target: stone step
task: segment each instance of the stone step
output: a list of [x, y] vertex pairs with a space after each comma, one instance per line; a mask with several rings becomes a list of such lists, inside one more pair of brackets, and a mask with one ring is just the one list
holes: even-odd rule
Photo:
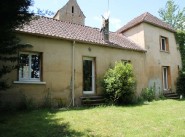
[[82, 96], [81, 98], [80, 96], [81, 102], [81, 104], [84, 106], [95, 106], [102, 105], [106, 102], [105, 101], [104, 97], [100, 96]]
[[171, 93], [164, 93], [164, 96], [169, 99], [179, 99], [180, 97], [177, 93], [173, 92], [169, 92]]

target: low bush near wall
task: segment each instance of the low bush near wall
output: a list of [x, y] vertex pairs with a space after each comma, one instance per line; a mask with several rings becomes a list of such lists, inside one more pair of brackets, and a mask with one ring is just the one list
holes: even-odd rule
[[185, 96], [185, 72], [179, 72], [179, 77], [177, 78], [176, 89], [177, 93], [180, 95], [181, 95]]
[[144, 101], [149, 101], [149, 102], [154, 100], [155, 98], [155, 89], [151, 87], [152, 88], [146, 88], [142, 90], [141, 96]]
[[132, 65], [128, 63], [126, 64], [121, 63], [123, 62], [116, 62], [114, 68], [110, 68], [106, 73], [103, 80], [103, 85], [105, 96], [106, 99], [108, 103], [113, 104], [119, 105], [122, 104], [126, 104], [131, 103], [135, 92], [136, 86], [136, 81], [134, 77]]

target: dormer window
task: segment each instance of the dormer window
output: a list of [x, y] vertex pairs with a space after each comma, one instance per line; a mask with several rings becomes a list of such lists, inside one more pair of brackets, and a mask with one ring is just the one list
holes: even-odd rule
[[169, 49], [168, 38], [163, 36], [160, 36], [160, 50], [165, 52], [169, 52]]
[[74, 6], [72, 6], [72, 13], [74, 13]]

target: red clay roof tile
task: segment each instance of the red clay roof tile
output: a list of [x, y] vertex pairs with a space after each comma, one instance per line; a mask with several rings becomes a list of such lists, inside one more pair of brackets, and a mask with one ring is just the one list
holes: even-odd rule
[[68, 22], [61, 21], [50, 18], [44, 17], [36, 17], [36, 19], [33, 19], [30, 23], [23, 26], [23, 28], [16, 29], [17, 32], [26, 33], [28, 33], [34, 35], [39, 35], [57, 38], [72, 40], [75, 40], [80, 42], [96, 44], [102, 46], [106, 46], [110, 47], [121, 48], [130, 50], [134, 50], [138, 51], [145, 52], [145, 50], [121, 34], [115, 33], [111, 33], [110, 31], [110, 35], [109, 42], [105, 42], [103, 39], [103, 35], [100, 31], [100, 29], [90, 27], [81, 25], [75, 24]]
[[168, 30], [172, 32], [176, 32], [174, 28], [169, 25], [156, 17], [151, 14], [147, 12], [135, 18], [129, 22], [121, 28], [115, 32], [120, 33], [121, 33], [126, 31], [134, 27], [135, 26], [139, 25], [139, 24], [144, 22], [147, 23], [151, 24], [158, 27]]

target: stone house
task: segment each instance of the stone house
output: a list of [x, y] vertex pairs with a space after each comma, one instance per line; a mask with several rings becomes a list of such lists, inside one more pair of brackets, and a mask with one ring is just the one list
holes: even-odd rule
[[133, 19], [124, 26], [115, 32], [109, 32], [108, 30], [109, 25], [107, 24], [104, 29], [108, 31], [109, 33], [96, 28], [89, 27], [84, 25], [85, 21], [85, 16], [76, 1], [77, 0], [69, 0], [65, 6], [59, 10], [53, 18], [41, 17], [37, 17], [22, 28], [16, 30], [17, 35], [21, 40], [22, 43], [31, 44], [33, 48], [28, 48], [21, 51], [18, 54], [20, 58], [19, 62], [20, 68], [5, 76], [4, 79], [8, 79], [12, 86], [13, 87], [4, 92], [0, 92], [2, 101], [7, 102], [20, 102], [20, 93], [24, 93], [28, 98], [32, 98], [36, 102], [41, 103], [49, 91], [52, 99], [57, 100], [62, 100], [64, 104], [68, 105], [71, 101], [73, 105], [81, 105], [80, 97], [87, 96], [101, 95], [102, 93], [100, 82], [107, 69], [117, 61], [130, 62], [134, 68], [134, 72], [137, 82], [137, 93], [139, 95], [143, 88], [155, 86], [157, 93], [162, 92], [175, 92], [175, 83], [178, 76], [178, 72], [181, 67], [181, 62], [180, 53], [174, 36], [175, 31], [172, 27], [161, 21], [161, 20], [147, 12]]

